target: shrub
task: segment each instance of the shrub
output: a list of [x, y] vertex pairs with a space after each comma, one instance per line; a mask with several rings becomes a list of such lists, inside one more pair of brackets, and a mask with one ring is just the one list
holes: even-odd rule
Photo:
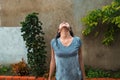
[[42, 24], [40, 20], [39, 22], [39, 19], [37, 15], [39, 14], [37, 13], [31, 13], [33, 14], [28, 14], [25, 19], [25, 21], [21, 22], [22, 26], [21, 30], [23, 38], [25, 42], [27, 50], [27, 57], [28, 61], [27, 59], [29, 66], [30, 64], [30, 67], [35, 76], [43, 76], [46, 72], [47, 68], [46, 67], [46, 52], [45, 47], [46, 49], [44, 38], [44, 32], [42, 30]]
[[0, 75], [11, 75], [11, 67], [6, 65], [0, 65]]
[[16, 75], [24, 76], [29, 75], [30, 69], [26, 63], [25, 62], [23, 58], [22, 61], [19, 62], [11, 65], [12, 67], [12, 72]]
[[87, 79], [88, 78], [101, 78], [105, 77], [110, 78], [120, 78], [120, 70], [116, 71], [109, 70], [105, 70], [98, 68], [94, 68], [89, 66], [85, 66], [85, 71]]

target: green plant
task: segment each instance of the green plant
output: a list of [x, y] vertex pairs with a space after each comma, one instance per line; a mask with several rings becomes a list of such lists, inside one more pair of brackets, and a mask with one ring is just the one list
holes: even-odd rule
[[96, 69], [90, 68], [86, 73], [86, 74], [88, 78], [92, 78], [97, 77], [95, 78], [102, 77], [110, 77], [110, 74], [109, 73], [104, 71], [100, 69]]
[[[102, 40], [102, 43], [105, 45], [110, 45], [115, 39], [115, 37], [118, 33], [119, 35], [120, 29], [120, 13], [119, 15], [120, 11], [120, 2], [119, 0], [115, 0], [109, 5], [103, 6], [102, 9], [96, 9], [90, 12], [89, 13], [88, 15], [82, 18], [82, 22], [87, 26], [82, 32], [82, 34], [86, 36], [93, 32], [96, 28], [97, 27], [101, 27], [103, 28], [100, 28], [105, 30], [104, 32], [104, 36]], [[101, 32], [99, 31], [101, 30], [97, 31], [93, 34], [95, 35]]]
[[8, 72], [11, 72], [11, 67], [9, 66], [4, 65], [0, 65], [0, 75], [8, 75]]
[[120, 78], [120, 71], [115, 73], [113, 75], [114, 78]]
[[120, 78], [120, 70], [117, 71], [105, 70], [97, 68], [94, 68], [89, 66], [85, 66], [85, 71], [87, 79], [88, 78], [101, 78], [105, 77], [110, 78]]
[[33, 72], [36, 76], [43, 76], [43, 75], [46, 71], [46, 52], [45, 47], [46, 49], [44, 38], [44, 32], [42, 30], [42, 24], [40, 20], [39, 22], [39, 19], [37, 15], [39, 14], [37, 13], [33, 13], [29, 14], [26, 16], [25, 21], [21, 22], [22, 26], [21, 30], [23, 38], [25, 42], [27, 49], [28, 64], [29, 64]]
[[24, 60], [23, 58], [22, 61], [19, 62], [11, 65], [12, 67], [12, 72], [16, 75], [24, 76], [29, 75], [30, 71], [30, 69]]

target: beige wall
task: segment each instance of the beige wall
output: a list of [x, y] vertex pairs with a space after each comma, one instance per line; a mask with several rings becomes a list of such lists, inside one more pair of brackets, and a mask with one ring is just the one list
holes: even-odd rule
[[101, 46], [100, 38], [95, 39], [95, 38], [90, 37], [88, 38], [84, 38], [81, 34], [81, 29], [83, 29], [82, 23], [80, 21], [81, 18], [87, 14], [87, 12], [93, 9], [97, 8], [101, 8], [101, 6], [108, 4], [113, 0], [0, 0], [0, 4], [1, 8], [0, 11], [0, 15], [1, 27], [6, 26], [12, 26], [16, 27], [17, 26], [21, 26], [20, 23], [25, 17], [28, 13], [34, 12], [38, 12], [39, 14], [39, 18], [43, 23], [43, 30], [44, 30], [46, 34], [45, 37], [47, 44], [48, 57], [50, 54], [50, 40], [55, 36], [59, 23], [64, 20], [69, 22], [73, 28], [74, 33], [78, 36], [80, 36], [83, 41], [83, 53], [85, 64], [102, 68], [107, 69], [119, 69], [120, 67], [120, 63], [117, 61], [120, 61], [120, 51], [119, 49], [120, 45], [119, 43], [120, 39], [111, 47], [106, 47], [102, 45]]

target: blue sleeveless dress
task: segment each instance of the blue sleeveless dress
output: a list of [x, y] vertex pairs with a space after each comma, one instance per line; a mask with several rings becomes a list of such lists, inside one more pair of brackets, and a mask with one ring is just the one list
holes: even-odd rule
[[73, 39], [70, 45], [68, 46], [64, 46], [61, 42], [59, 37], [56, 41], [56, 39], [52, 39], [51, 44], [52, 47], [54, 51], [55, 57], [56, 69], [56, 73], [55, 77], [56, 75], [56, 80], [81, 80], [82, 76], [81, 73], [82, 75], [80, 68], [80, 66], [78, 58], [78, 53], [79, 49], [81, 46], [81, 41], [79, 37], [73, 37]]

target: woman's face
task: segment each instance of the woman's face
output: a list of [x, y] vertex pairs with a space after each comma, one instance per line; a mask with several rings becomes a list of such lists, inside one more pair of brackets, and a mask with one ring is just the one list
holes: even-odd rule
[[59, 26], [59, 33], [61, 34], [65, 34], [69, 32], [70, 31], [70, 27], [69, 23], [65, 22], [62, 22]]
[[66, 27], [62, 27], [59, 31], [60, 33], [63, 32], [69, 32], [69, 29]]

